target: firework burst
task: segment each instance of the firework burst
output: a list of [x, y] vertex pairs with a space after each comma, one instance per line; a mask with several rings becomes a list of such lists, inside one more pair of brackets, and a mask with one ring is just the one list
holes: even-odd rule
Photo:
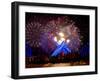
[[[44, 20], [40, 19], [38, 19], [39, 21], [35, 22], [34, 18], [32, 22], [31, 20], [31, 23], [26, 24], [26, 43], [30, 45], [32, 47], [40, 47], [45, 51], [49, 53], [49, 54], [55, 50], [58, 44], [61, 44], [64, 40], [65, 42], [72, 52], [73, 51], [78, 51], [78, 48], [79, 50], [81, 44], [80, 31], [77, 26], [76, 26], [74, 21], [73, 21], [67, 16], [60, 16], [62, 17], [58, 17], [54, 18], [50, 17], [49, 21]], [[45, 25], [42, 23], [40, 21], [45, 21]]]

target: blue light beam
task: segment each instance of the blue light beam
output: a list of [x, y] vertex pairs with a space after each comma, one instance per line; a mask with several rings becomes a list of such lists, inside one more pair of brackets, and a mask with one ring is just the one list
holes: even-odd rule
[[58, 45], [54, 52], [53, 52], [51, 56], [56, 56], [60, 54], [62, 52], [64, 52], [64, 54], [67, 54], [71, 52], [71, 51], [68, 47], [64, 41], [59, 45]]

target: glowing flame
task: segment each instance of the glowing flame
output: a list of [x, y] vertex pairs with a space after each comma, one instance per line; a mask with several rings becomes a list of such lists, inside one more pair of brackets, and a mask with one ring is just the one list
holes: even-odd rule
[[64, 37], [64, 35], [61, 31], [59, 34], [60, 37]]
[[63, 37], [61, 37], [58, 41], [57, 37], [54, 37], [54, 41], [58, 43], [60, 45], [64, 40], [65, 42], [65, 38]]
[[66, 42], [69, 43], [70, 41], [70, 39], [67, 39]]

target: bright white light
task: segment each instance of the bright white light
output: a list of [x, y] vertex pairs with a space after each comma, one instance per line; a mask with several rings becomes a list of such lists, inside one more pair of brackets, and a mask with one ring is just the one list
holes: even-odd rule
[[57, 41], [57, 37], [54, 37], [54, 41], [58, 42]]
[[61, 40], [60, 39], [57, 43], [60, 45], [63, 41]]
[[58, 41], [57, 43], [60, 45], [64, 40], [65, 42], [65, 38], [62, 38], [59, 40]]
[[65, 41], [65, 38], [61, 38], [60, 40]]
[[60, 37], [64, 37], [64, 35], [61, 31], [59, 34]]
[[70, 41], [69, 39], [66, 40], [68, 44]]
[[63, 37], [62, 37], [58, 40], [56, 36], [54, 37], [54, 41], [58, 43], [60, 45], [64, 40], [65, 42], [65, 38]]

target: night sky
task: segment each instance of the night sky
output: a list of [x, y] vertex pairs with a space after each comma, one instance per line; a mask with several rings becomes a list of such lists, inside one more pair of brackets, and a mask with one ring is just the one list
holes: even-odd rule
[[[69, 50], [70, 48], [71, 52], [73, 52], [82, 53], [83, 55], [83, 51], [86, 50], [89, 55], [89, 50], [86, 49], [89, 49], [89, 16], [87, 15], [73, 15], [65, 14], [67, 15], [61, 14], [52, 14], [36, 13], [29, 13], [29, 12], [25, 14], [26, 18], [25, 20], [26, 20], [25, 36], [26, 36], [25, 42], [26, 48], [26, 55], [27, 57], [37, 55], [44, 55], [42, 54], [49, 56], [52, 54], [57, 47], [57, 44], [60, 45], [63, 39], [63, 42], [64, 40], [66, 45], [67, 43]], [[59, 34], [63, 34], [62, 33], [63, 30], [65, 37], [64, 35], [65, 39], [63, 37], [60, 42], [59, 40], [60, 40]], [[69, 33], [72, 32], [72, 34]]]

